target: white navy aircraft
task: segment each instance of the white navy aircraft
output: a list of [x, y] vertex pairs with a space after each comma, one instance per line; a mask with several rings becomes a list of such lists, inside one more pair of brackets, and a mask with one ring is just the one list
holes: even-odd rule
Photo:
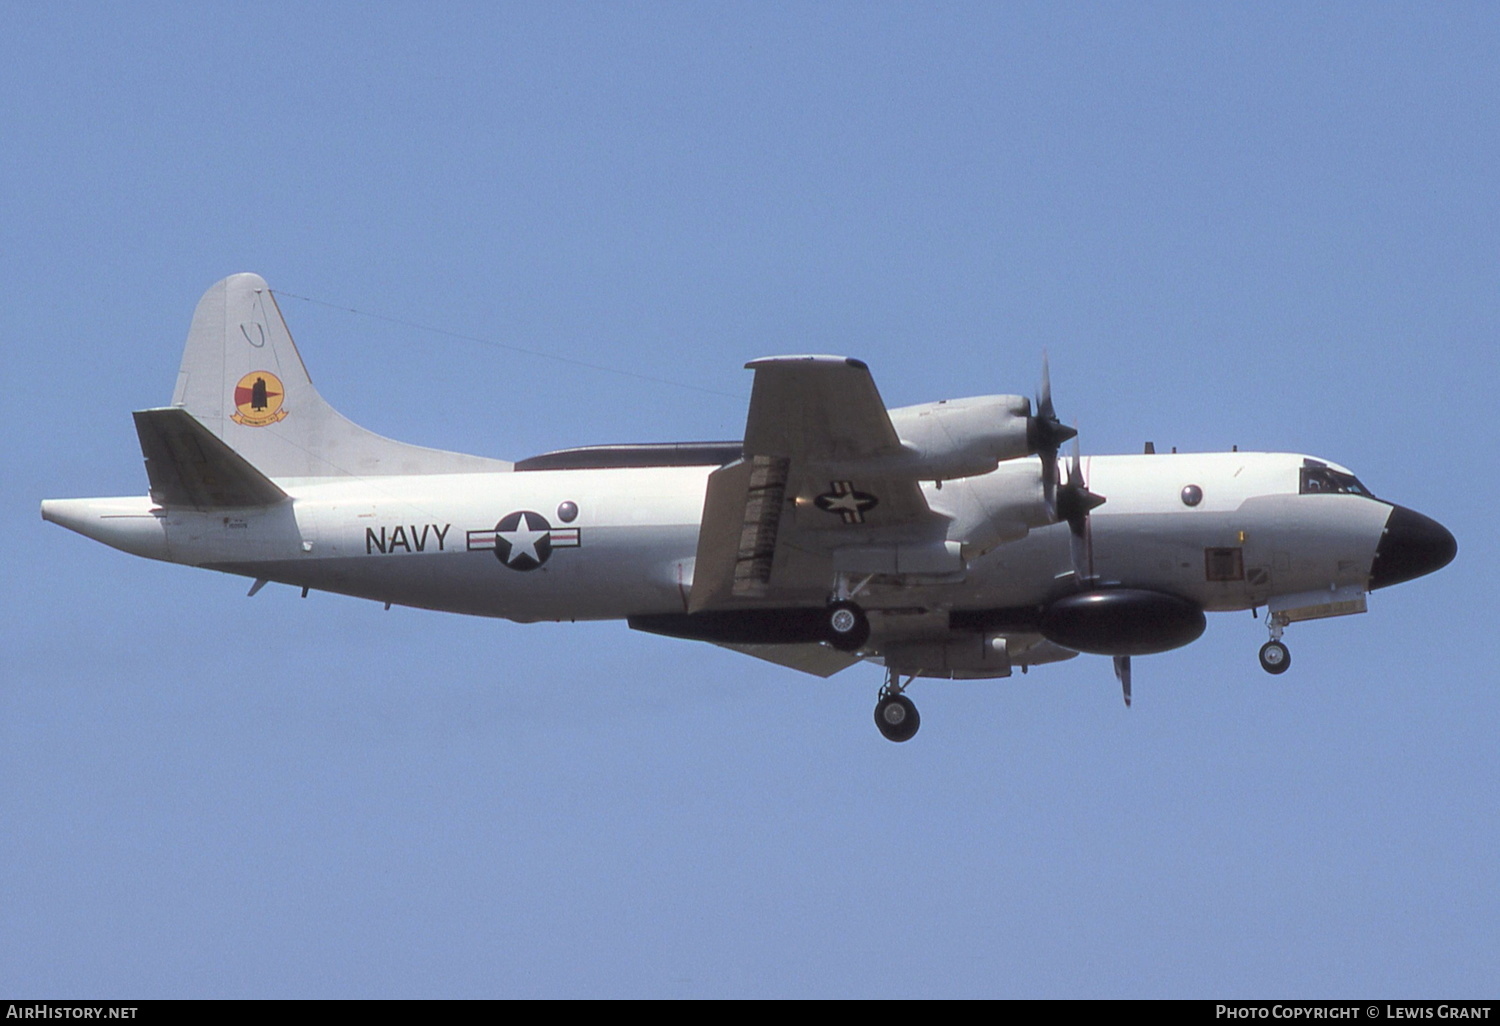
[[42, 518], [129, 553], [252, 577], [252, 595], [269, 580], [401, 605], [526, 621], [624, 618], [633, 629], [713, 643], [825, 678], [863, 660], [885, 666], [874, 719], [884, 737], [905, 742], [920, 721], [906, 690], [917, 678], [998, 678], [1084, 653], [1111, 656], [1128, 705], [1132, 657], [1184, 646], [1202, 635], [1206, 612], [1265, 608], [1270, 637], [1259, 651], [1264, 670], [1279, 675], [1290, 665], [1282, 630], [1293, 622], [1364, 612], [1367, 592], [1435, 571], [1456, 556], [1455, 538], [1435, 520], [1376, 497], [1344, 466], [1298, 454], [1236, 452], [1083, 457], [1054, 411], [1045, 366], [1036, 405], [1023, 396], [984, 396], [887, 410], [865, 363], [845, 357], [799, 355], [757, 359], [744, 437], [733, 442], [607, 445], [550, 452], [514, 463], [403, 444], [371, 433], [339, 415], [316, 392], [265, 280], [240, 273], [211, 286], [194, 314], [171, 405], [134, 413], [149, 482], [149, 497], [45, 500]]

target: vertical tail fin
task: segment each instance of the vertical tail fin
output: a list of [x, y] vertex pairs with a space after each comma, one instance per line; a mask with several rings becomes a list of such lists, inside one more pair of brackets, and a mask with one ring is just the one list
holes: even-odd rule
[[269, 287], [260, 276], [242, 272], [216, 283], [203, 295], [194, 314], [172, 400], [264, 474], [273, 479], [313, 479], [393, 475], [508, 471], [511, 463], [401, 443], [363, 429], [336, 412], [315, 390]]

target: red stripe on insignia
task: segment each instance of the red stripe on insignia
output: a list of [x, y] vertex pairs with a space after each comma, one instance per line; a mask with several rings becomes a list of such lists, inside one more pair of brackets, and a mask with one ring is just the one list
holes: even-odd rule
[[[234, 391], [234, 401], [237, 406], [248, 404], [253, 399], [253, 389], [248, 387], [237, 387]], [[281, 392], [267, 389], [266, 396], [267, 400], [281, 396]]]

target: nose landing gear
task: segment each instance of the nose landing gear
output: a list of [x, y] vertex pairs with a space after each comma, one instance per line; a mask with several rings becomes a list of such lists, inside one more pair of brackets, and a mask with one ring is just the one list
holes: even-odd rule
[[1281, 639], [1286, 622], [1277, 614], [1271, 614], [1266, 617], [1271, 639], [1263, 645], [1259, 652], [1260, 665], [1268, 673], [1278, 675], [1285, 672], [1291, 664], [1291, 657], [1288, 649]]
[[903, 694], [904, 690], [916, 677], [908, 678], [906, 684], [901, 684], [897, 672], [888, 668], [886, 684], [880, 690], [874, 714], [875, 723], [883, 736], [893, 742], [905, 742], [915, 735], [920, 725], [920, 717], [914, 703]]

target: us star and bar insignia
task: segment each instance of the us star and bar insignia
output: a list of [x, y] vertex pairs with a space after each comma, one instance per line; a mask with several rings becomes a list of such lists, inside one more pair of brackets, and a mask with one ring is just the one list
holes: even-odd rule
[[851, 481], [830, 481], [830, 491], [816, 496], [814, 501], [819, 509], [840, 515], [844, 524], [864, 524], [866, 512], [878, 505], [879, 500], [875, 495], [855, 490]]
[[549, 559], [554, 548], [581, 547], [581, 533], [579, 528], [553, 528], [545, 517], [533, 511], [526, 510], [511, 513], [502, 518], [493, 529], [466, 531], [466, 546], [468, 551], [493, 551], [500, 562], [511, 569], [524, 572], [537, 569]]

